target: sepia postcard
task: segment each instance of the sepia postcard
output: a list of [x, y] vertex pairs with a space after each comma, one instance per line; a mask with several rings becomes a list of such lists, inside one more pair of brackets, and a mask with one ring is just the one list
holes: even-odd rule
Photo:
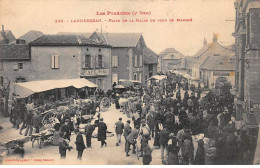
[[0, 165], [260, 165], [260, 160], [260, 27], [260, 0], [98, 0], [0, 0], [0, 156]]

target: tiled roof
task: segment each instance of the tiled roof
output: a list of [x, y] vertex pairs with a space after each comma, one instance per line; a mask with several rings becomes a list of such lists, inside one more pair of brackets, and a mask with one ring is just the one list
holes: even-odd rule
[[[97, 34], [101, 39], [104, 43], [105, 44], [111, 45], [114, 47], [136, 47], [136, 46], [139, 41], [141, 37], [142, 39], [142, 34], [140, 33], [104, 33], [96, 32], [92, 33], [84, 32], [81, 33], [59, 32], [58, 35], [82, 35], [87, 38], [91, 38], [94, 34]], [[143, 43], [145, 44], [144, 40]]]
[[194, 56], [195, 57], [199, 58], [199, 62], [198, 60], [200, 67], [203, 64], [206, 59], [210, 56], [228, 56], [230, 57], [232, 53], [232, 50], [228, 47], [223, 46], [216, 42], [214, 42], [209, 44], [208, 44], [202, 47]]
[[158, 55], [150, 49], [147, 47], [145, 47], [143, 51], [144, 57], [144, 64], [157, 64], [158, 62], [157, 57], [158, 59]]
[[13, 44], [11, 45], [5, 44], [7, 45], [0, 45], [0, 59], [3, 60], [8, 60], [25, 59], [30, 59], [30, 51], [29, 46], [24, 44], [14, 45]]
[[88, 38], [94, 33], [86, 32], [58, 32], [57, 35], [83, 35]]
[[234, 61], [231, 61], [229, 56], [210, 56], [203, 62], [205, 63], [201, 64], [200, 69], [215, 70], [235, 70], [235, 65]]
[[162, 59], [164, 60], [168, 59], [166, 60], [173, 59], [181, 59], [185, 56], [178, 52], [176, 53], [169, 53], [165, 55]]
[[66, 46], [71, 45], [82, 45], [86, 44], [93, 45], [103, 45], [105, 44], [95, 41], [91, 40], [82, 35], [45, 35], [35, 40], [30, 43], [32, 45], [66, 45]]
[[30, 30], [32, 31], [30, 31], [18, 38], [18, 39], [22, 39], [26, 41], [27, 44], [35, 40], [44, 35], [42, 32], [38, 31]]
[[[102, 35], [100, 37], [105, 39], [106, 42], [114, 47], [136, 47], [139, 41], [142, 36], [142, 34], [140, 33], [102, 33]], [[103, 38], [102, 36], [103, 34]], [[99, 34], [100, 36], [100, 33]]]
[[159, 54], [159, 58], [166, 59], [180, 59], [184, 57], [182, 53], [181, 53], [177, 50], [173, 48], [167, 48], [160, 53]]

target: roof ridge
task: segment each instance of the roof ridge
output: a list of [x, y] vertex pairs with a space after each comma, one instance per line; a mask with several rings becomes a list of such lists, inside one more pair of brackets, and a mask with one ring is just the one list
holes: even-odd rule
[[200, 57], [202, 55], [212, 47], [214, 43], [212, 43], [207, 45], [210, 45], [205, 51], [198, 56], [195, 57]]
[[217, 42], [217, 44], [221, 46], [223, 48], [228, 50], [233, 51], [232, 49], [229, 49], [225, 47]]

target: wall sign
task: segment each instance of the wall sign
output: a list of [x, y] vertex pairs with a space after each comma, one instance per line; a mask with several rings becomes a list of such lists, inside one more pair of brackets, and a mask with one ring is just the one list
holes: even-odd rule
[[260, 111], [260, 103], [258, 103], [250, 102], [250, 112], [253, 112]]
[[213, 72], [213, 76], [230, 76], [229, 72]]
[[95, 70], [84, 70], [83, 72], [83, 76], [105, 76], [109, 75], [109, 69], [97, 69]]

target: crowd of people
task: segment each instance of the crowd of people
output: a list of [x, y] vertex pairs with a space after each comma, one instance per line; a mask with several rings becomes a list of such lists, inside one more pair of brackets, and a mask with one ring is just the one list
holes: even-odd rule
[[[200, 165], [209, 163], [214, 164], [247, 164], [250, 151], [249, 139], [242, 121], [237, 121], [234, 116], [234, 98], [229, 91], [223, 93], [221, 92], [217, 93], [212, 90], [202, 97], [202, 89], [199, 84], [197, 88], [193, 85], [189, 85], [187, 80], [179, 75], [173, 75], [160, 82], [154, 82], [149, 85], [143, 86], [133, 91], [130, 90], [119, 92], [114, 89], [107, 92], [106, 95], [102, 90], [97, 90], [95, 95], [106, 96], [113, 100], [117, 109], [121, 108], [121, 110], [129, 119], [124, 123], [121, 117], [115, 124], [115, 131], [117, 139], [116, 146], [121, 145], [122, 141], [121, 137], [124, 136], [126, 157], [130, 156], [130, 152], [143, 158], [143, 164], [148, 165], [152, 160], [152, 150], [158, 148], [161, 150], [161, 158], [162, 164], [174, 165], [177, 164], [196, 164]], [[61, 158], [66, 158], [66, 151], [72, 149], [69, 143], [72, 130], [77, 134], [76, 141], [76, 149], [78, 152], [78, 159], [81, 159], [84, 149], [91, 148], [91, 140], [93, 133], [96, 127], [98, 131], [97, 139], [101, 142], [101, 147], [107, 146], [106, 138], [107, 130], [107, 126], [100, 117], [100, 113], [97, 114], [98, 119], [95, 125], [91, 125], [91, 119], [86, 120], [86, 125], [83, 132], [79, 129], [79, 125], [83, 123], [82, 114], [96, 113], [96, 105], [75, 108], [73, 112], [69, 111], [58, 115], [54, 127], [54, 133], [53, 144], [58, 145]], [[35, 133], [39, 133], [39, 129], [44, 126], [42, 124], [41, 111], [32, 111], [38, 104], [29, 99], [27, 103], [24, 101], [16, 101], [11, 111], [10, 121], [12, 122], [15, 128], [20, 129], [20, 135], [25, 128], [24, 136], [31, 135], [35, 127]], [[215, 149], [214, 155], [207, 159], [207, 149], [205, 149], [205, 143], [204, 138], [210, 139]], [[120, 99], [126, 99], [127, 103], [120, 105]], [[83, 133], [86, 138], [86, 146], [83, 139]], [[150, 140], [153, 140], [153, 147], [150, 146]], [[140, 139], [140, 149], [137, 148], [139, 143], [138, 139]], [[47, 106], [45, 102], [45, 110], [51, 107]], [[131, 127], [131, 121], [135, 127]], [[202, 137], [197, 135], [203, 135]]]
[[[129, 129], [130, 120], [127, 121], [127, 126], [123, 134], [125, 138], [125, 148], [126, 156], [129, 156], [129, 150], [132, 145], [132, 153], [136, 153], [137, 138], [140, 137], [140, 145], [141, 143], [140, 155], [143, 159], [143, 164], [148, 164], [152, 161], [151, 154], [152, 149], [148, 143], [151, 139], [155, 140], [153, 146], [161, 148], [161, 159], [163, 164], [205, 164], [206, 162], [212, 164], [248, 164], [248, 156], [250, 152], [249, 137], [246, 132], [245, 126], [243, 121], [237, 121], [234, 116], [234, 99], [230, 92], [218, 93], [211, 91], [201, 98], [202, 90], [199, 85], [197, 89], [179, 76], [174, 79], [167, 78], [163, 83], [155, 83], [143, 88], [144, 94], [137, 92], [122, 93], [115, 99], [128, 98], [128, 108], [122, 111], [129, 117], [131, 117], [134, 124], [133, 130]], [[204, 149], [205, 144], [203, 138], [208, 138], [215, 150], [211, 156], [207, 158], [207, 150]], [[195, 135], [204, 135], [195, 142], [194, 141]], [[120, 138], [122, 130], [117, 133]], [[118, 137], [117, 146], [120, 141]], [[184, 93], [183, 98], [181, 92]], [[119, 104], [115, 106], [118, 108]], [[196, 151], [194, 145], [197, 147]]]

